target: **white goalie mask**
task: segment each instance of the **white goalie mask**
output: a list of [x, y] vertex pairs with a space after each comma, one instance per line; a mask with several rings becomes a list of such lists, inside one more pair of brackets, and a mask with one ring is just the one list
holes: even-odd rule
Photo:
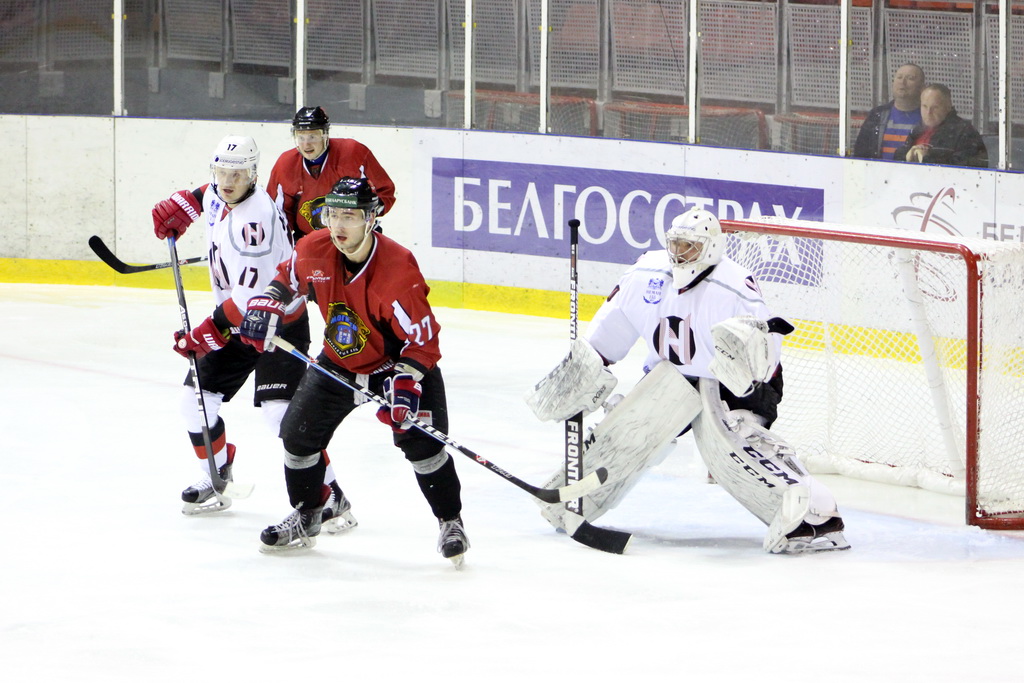
[[667, 250], [672, 266], [674, 288], [681, 289], [688, 287], [702, 273], [720, 262], [724, 252], [726, 238], [723, 234], [718, 219], [709, 211], [694, 208], [675, 218], [669, 230], [665, 233]]

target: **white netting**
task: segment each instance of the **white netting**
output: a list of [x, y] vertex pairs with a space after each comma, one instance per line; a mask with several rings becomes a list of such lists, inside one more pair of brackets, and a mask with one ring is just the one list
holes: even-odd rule
[[[517, 132], [538, 132], [540, 117], [540, 97], [535, 93], [477, 90], [474, 94], [473, 127], [478, 130], [491, 130]], [[587, 98], [551, 95], [548, 116], [548, 128], [552, 134], [592, 136], [596, 129], [596, 115], [593, 101]], [[464, 124], [464, 109], [465, 97], [463, 91], [446, 91], [445, 96], [445, 126], [451, 128], [462, 128]]]
[[[791, 443], [812, 471], [829, 472], [952, 493], [968, 493], [968, 519], [975, 520], [1024, 512], [1024, 459], [1019, 454], [1024, 433], [1024, 342], [1019, 331], [1024, 315], [1024, 245], [897, 231], [792, 221], [776, 225], [726, 222], [727, 227], [741, 227], [739, 234], [730, 237], [728, 255], [753, 271], [772, 310], [795, 323], [797, 330], [786, 338], [783, 353], [785, 396], [774, 429]], [[971, 277], [979, 278], [979, 307], [971, 307]], [[969, 403], [975, 367], [978, 379], [978, 405]], [[974, 442], [977, 446], [976, 485], [970, 475]]]
[[[778, 141], [776, 148], [783, 151], [808, 154], [836, 155], [839, 145], [838, 115], [826, 113], [792, 113], [776, 115], [773, 120], [778, 132]], [[864, 116], [850, 118], [849, 122], [850, 134], [847, 145], [852, 144], [864, 121]]]
[[[604, 137], [654, 141], [686, 142], [688, 136], [689, 106], [629, 101], [614, 101], [604, 105]], [[763, 112], [752, 108], [735, 108], [704, 106], [701, 110], [698, 133], [700, 144], [747, 149], [767, 149], [769, 145], [768, 127]]]

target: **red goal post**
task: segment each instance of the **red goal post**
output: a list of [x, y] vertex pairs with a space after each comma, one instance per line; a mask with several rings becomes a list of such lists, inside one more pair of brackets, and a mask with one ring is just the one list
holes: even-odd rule
[[812, 472], [832, 473], [965, 496], [966, 523], [986, 528], [1024, 529], [1024, 346], [1024, 245], [904, 230], [855, 227], [806, 221], [765, 219], [757, 222], [723, 220], [723, 228], [731, 234], [727, 254], [753, 272], [772, 311], [792, 321], [798, 329], [784, 340], [783, 355], [785, 394], [774, 429], [791, 444]]

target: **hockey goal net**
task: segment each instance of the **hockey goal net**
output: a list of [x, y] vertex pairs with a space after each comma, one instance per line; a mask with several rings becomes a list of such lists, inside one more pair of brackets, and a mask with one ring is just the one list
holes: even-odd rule
[[785, 395], [774, 430], [791, 443], [812, 473], [831, 473], [965, 496], [967, 523], [989, 528], [1024, 529], [1024, 245], [891, 229], [860, 228], [802, 221], [768, 222], [722, 221], [730, 236], [727, 254], [753, 272], [772, 311], [796, 324], [796, 331], [785, 338], [783, 352]]
[[[473, 128], [480, 130], [538, 133], [540, 121], [540, 97], [536, 93], [478, 90], [474, 92], [473, 111]], [[593, 100], [574, 96], [551, 95], [548, 116], [548, 128], [551, 133], [564, 135], [593, 136], [596, 132], [596, 106]], [[452, 128], [462, 128], [464, 124], [465, 93], [461, 91], [446, 91], [445, 126]]]
[[[624, 101], [613, 101], [604, 105], [604, 137], [653, 141], [685, 142], [688, 137], [690, 107], [686, 105]], [[768, 149], [770, 145], [768, 128], [765, 115], [758, 109], [702, 106], [698, 136], [701, 144], [744, 149]]]
[[[839, 144], [839, 134], [838, 115], [831, 114], [791, 113], [793, 114], [779, 114], [774, 117], [774, 124], [777, 129], [777, 150], [804, 154], [827, 155], [837, 155]], [[849, 124], [851, 141], [855, 139], [865, 119], [862, 115], [851, 118]]]

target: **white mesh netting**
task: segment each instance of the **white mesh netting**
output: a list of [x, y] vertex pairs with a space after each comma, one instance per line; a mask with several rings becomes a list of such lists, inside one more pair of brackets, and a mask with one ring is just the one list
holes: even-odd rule
[[[538, 94], [513, 92], [476, 90], [474, 94], [473, 125], [475, 129], [517, 132], [538, 132], [540, 119], [540, 100]], [[551, 95], [548, 116], [548, 128], [551, 133], [567, 135], [594, 135], [596, 127], [596, 116], [592, 100], [586, 98]], [[460, 91], [446, 91], [445, 96], [445, 127], [460, 128], [464, 126], [464, 94]]]
[[[902, 231], [796, 222], [774, 225], [725, 222], [728, 228], [746, 227], [729, 239], [728, 255], [753, 271], [772, 310], [795, 323], [797, 330], [786, 338], [783, 353], [785, 395], [774, 430], [788, 440], [813, 472], [829, 472], [952, 493], [967, 493], [968, 521], [1024, 512], [1024, 458], [1020, 454], [1024, 425], [1024, 345], [1020, 333], [1024, 312], [1024, 245]], [[974, 277], [977, 281], [977, 309], [971, 303]]]
[[[604, 105], [604, 125], [603, 132], [605, 137], [659, 141], [686, 142], [688, 135], [689, 106], [627, 101], [614, 101]], [[765, 149], [769, 147], [768, 127], [763, 112], [756, 109], [703, 106], [697, 132], [701, 144], [750, 149]]]

